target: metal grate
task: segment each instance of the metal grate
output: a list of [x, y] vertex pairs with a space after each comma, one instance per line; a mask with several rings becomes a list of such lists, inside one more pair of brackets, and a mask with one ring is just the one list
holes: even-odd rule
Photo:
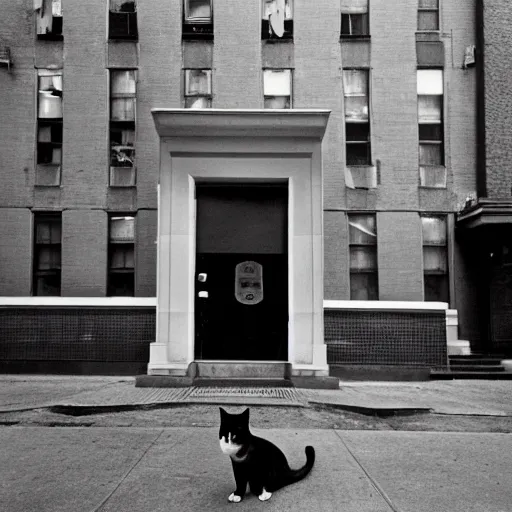
[[111, 309], [113, 308], [52, 308], [39, 307], [35, 308], [0, 308], [0, 359], [8, 361], [58, 361], [148, 362], [149, 358], [149, 345], [155, 338], [155, 310], [150, 308]]
[[216, 387], [195, 387], [189, 397], [243, 397], [266, 398], [272, 398], [293, 400], [297, 399], [295, 390], [291, 388], [278, 388], [240, 387], [236, 388], [232, 387], [228, 388]]
[[345, 310], [325, 310], [324, 318], [325, 340], [327, 347], [328, 364], [351, 364], [419, 366], [437, 368], [444, 368], [447, 364], [446, 331], [445, 311], [410, 312], [406, 311], [367, 311]]

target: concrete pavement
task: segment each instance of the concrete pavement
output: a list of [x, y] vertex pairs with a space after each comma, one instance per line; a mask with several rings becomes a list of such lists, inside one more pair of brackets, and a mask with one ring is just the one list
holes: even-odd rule
[[216, 428], [84, 428], [0, 427], [0, 507], [7, 512], [134, 512], [213, 511], [228, 510], [382, 512], [509, 512], [512, 501], [512, 437], [506, 434], [448, 434], [444, 433], [273, 429], [253, 431], [278, 444], [286, 454], [292, 467], [298, 467], [305, 462], [304, 446], [312, 443], [317, 453], [315, 468], [305, 480], [276, 492], [269, 502], [262, 503], [250, 493], [241, 504], [228, 504], [227, 497], [235, 487], [229, 459], [220, 451]]
[[156, 407], [178, 403], [216, 403], [228, 405], [262, 405], [305, 406], [312, 404], [321, 404], [368, 414], [392, 415], [417, 411], [430, 411], [442, 414], [512, 416], [512, 381], [461, 380], [414, 382], [340, 382], [340, 390], [310, 390], [285, 388], [275, 389], [254, 389], [162, 388], [135, 388], [133, 377], [105, 377], [22, 375], [0, 375], [0, 412], [6, 412], [55, 406], [64, 406], [72, 408], [95, 408], [108, 410]]

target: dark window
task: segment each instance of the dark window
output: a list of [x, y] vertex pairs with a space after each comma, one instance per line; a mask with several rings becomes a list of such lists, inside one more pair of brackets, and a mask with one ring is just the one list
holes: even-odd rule
[[418, 31], [439, 31], [439, 0], [419, 0], [418, 9]]
[[356, 69], [344, 69], [343, 74], [344, 100], [345, 122], [346, 154], [346, 166], [371, 165], [371, 146], [369, 112], [369, 75], [368, 70]]
[[60, 296], [61, 292], [61, 234], [62, 222], [60, 213], [53, 214], [39, 213], [34, 214], [34, 242], [33, 275], [33, 296]]
[[62, 31], [63, 27], [62, 8], [61, 0], [35, 0], [34, 5], [36, 17], [36, 31], [38, 39], [59, 40], [63, 39]]
[[37, 161], [36, 185], [55, 186], [60, 185], [60, 174], [62, 159], [63, 125], [62, 112], [62, 102], [63, 92], [61, 71], [39, 69], [38, 71], [37, 140], [36, 163]]
[[275, 0], [263, 0], [262, 5], [262, 26], [261, 37], [265, 40], [288, 40], [293, 39], [293, 0], [285, 0], [284, 5], [284, 12], [279, 12], [279, 3]]
[[419, 140], [419, 167], [444, 166], [443, 96], [443, 71], [435, 69], [417, 70]]
[[135, 158], [136, 82], [136, 70], [112, 70], [110, 74], [110, 186], [134, 186], [136, 173]]
[[109, 39], [132, 40], [138, 40], [138, 35], [137, 18], [136, 5], [134, 0], [110, 0], [109, 19]]
[[378, 277], [377, 254], [377, 235], [376, 216], [373, 214], [349, 214], [348, 218], [349, 228], [350, 275], [350, 300], [378, 300]]
[[184, 0], [183, 9], [182, 38], [186, 40], [192, 40], [196, 39], [209, 40], [213, 39], [213, 11], [212, 0]]
[[424, 293], [426, 301], [434, 301], [449, 302], [448, 265], [447, 230], [446, 216], [421, 216], [423, 243]]
[[368, 37], [370, 33], [369, 28], [368, 0], [342, 0], [341, 11], [341, 29], [340, 33], [342, 38], [359, 37]]
[[107, 292], [108, 296], [134, 296], [135, 282], [135, 217], [130, 215], [125, 216], [116, 214], [109, 217], [109, 223], [108, 280]]

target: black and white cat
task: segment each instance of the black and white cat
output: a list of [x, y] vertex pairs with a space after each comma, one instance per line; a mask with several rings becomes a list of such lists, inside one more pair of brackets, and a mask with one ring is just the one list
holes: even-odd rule
[[221, 420], [219, 434], [221, 450], [231, 458], [236, 484], [236, 489], [228, 498], [230, 502], [238, 503], [243, 499], [248, 483], [252, 493], [258, 496], [261, 501], [265, 501], [271, 498], [273, 492], [285, 486], [303, 479], [312, 469], [315, 459], [315, 452], [313, 446], [306, 446], [305, 450], [307, 461], [303, 467], [297, 470], [291, 469], [283, 452], [275, 445], [269, 441], [251, 434], [249, 427], [249, 408], [240, 414], [231, 414], [220, 408]]

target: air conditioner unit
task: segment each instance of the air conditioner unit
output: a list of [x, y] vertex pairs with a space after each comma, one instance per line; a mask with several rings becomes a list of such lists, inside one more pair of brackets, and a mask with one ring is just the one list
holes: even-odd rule
[[465, 48], [465, 50], [463, 66], [464, 69], [475, 66], [476, 62], [476, 46], [474, 45], [470, 45]]
[[2, 47], [1, 45], [0, 47], [0, 65], [2, 66], [6, 66], [9, 72], [10, 72], [10, 68], [12, 64], [12, 62], [10, 52], [10, 48], [6, 46]]

